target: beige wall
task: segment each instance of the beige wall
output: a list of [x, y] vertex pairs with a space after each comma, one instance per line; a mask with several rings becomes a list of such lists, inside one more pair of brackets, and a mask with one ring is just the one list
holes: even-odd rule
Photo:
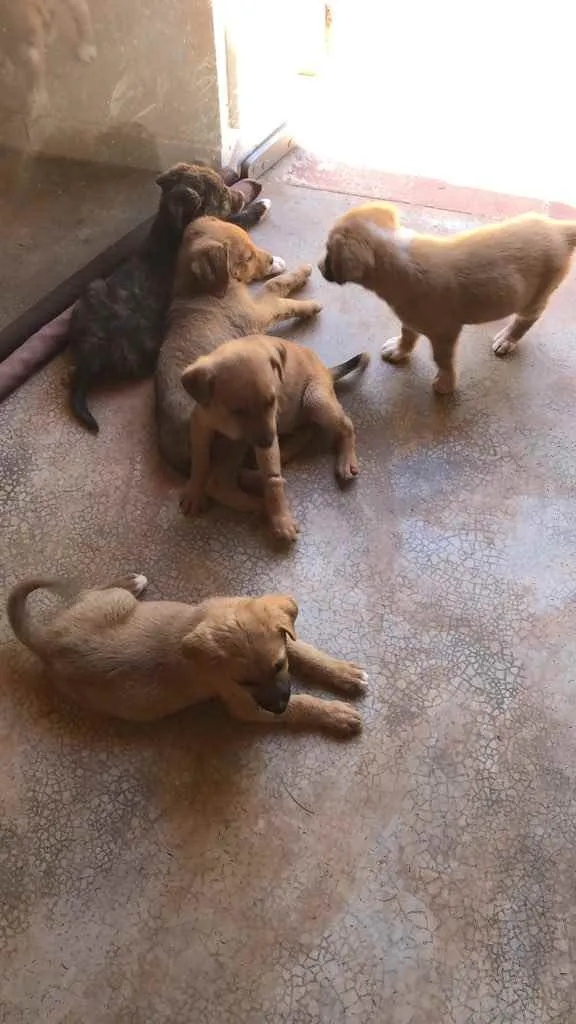
[[98, 54], [91, 64], [83, 64], [75, 57], [73, 28], [63, 0], [54, 0], [61, 9], [57, 33], [49, 48], [47, 83], [49, 101], [48, 114], [27, 122], [23, 115], [25, 91], [18, 75], [5, 62], [0, 72], [0, 141], [21, 148], [30, 148], [61, 155], [155, 169], [181, 159], [195, 159], [217, 165], [221, 159], [227, 109], [225, 68], [221, 75], [222, 47], [214, 38], [212, 0], [90, 0]]

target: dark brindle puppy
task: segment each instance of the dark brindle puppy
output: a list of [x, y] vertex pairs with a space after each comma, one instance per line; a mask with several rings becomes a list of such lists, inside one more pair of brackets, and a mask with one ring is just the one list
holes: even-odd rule
[[[91, 431], [98, 432], [98, 424], [87, 406], [88, 391], [95, 384], [148, 376], [153, 372], [162, 340], [164, 325], [170, 298], [175, 260], [185, 227], [196, 217], [209, 214], [248, 227], [258, 223], [269, 207], [267, 199], [246, 204], [246, 189], [229, 187], [216, 172], [208, 168], [184, 164], [179, 164], [156, 179], [162, 193], [157, 215], [146, 239], [139, 250], [107, 279], [92, 282], [76, 305], [71, 318], [68, 338], [73, 362], [70, 402], [74, 415]], [[257, 194], [258, 186], [254, 183], [252, 193]]]

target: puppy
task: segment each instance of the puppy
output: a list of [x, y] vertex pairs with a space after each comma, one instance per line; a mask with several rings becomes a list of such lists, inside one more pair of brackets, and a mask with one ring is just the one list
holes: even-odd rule
[[191, 421], [191, 475], [181, 501], [181, 507], [186, 514], [198, 514], [209, 486], [210, 476], [219, 472], [211, 463], [212, 441], [217, 433], [235, 441], [241, 440], [254, 448], [263, 486], [264, 506], [275, 539], [290, 542], [296, 540], [297, 528], [290, 512], [282, 478], [279, 440], [288, 437], [293, 453], [308, 442], [310, 426], [322, 427], [334, 437], [336, 444], [336, 475], [342, 483], [354, 479], [358, 472], [354, 428], [337, 399], [333, 384], [355, 368], [368, 366], [368, 357], [363, 353], [329, 371], [315, 353], [293, 342], [260, 335], [223, 343], [213, 353], [201, 357], [185, 370], [181, 378], [184, 388], [196, 402]]
[[[237, 227], [210, 217], [194, 220], [186, 230], [178, 257], [168, 331], [161, 350], [155, 377], [158, 438], [161, 455], [180, 474], [188, 476], [190, 464], [190, 416], [195, 405], [181, 383], [182, 372], [198, 357], [213, 352], [222, 342], [264, 331], [274, 323], [294, 317], [310, 317], [321, 310], [319, 303], [288, 298], [291, 293], [304, 286], [313, 269], [307, 264], [292, 272], [282, 273], [266, 283], [258, 296], [252, 295], [246, 285], [283, 270], [285, 265], [282, 260], [255, 246], [246, 232]], [[241, 502], [237, 486], [228, 487], [222, 478], [222, 490], [210, 496], [244, 510], [259, 507], [253, 496], [246, 494]]]
[[97, 55], [90, 11], [86, 0], [0, 0], [0, 43], [11, 63], [22, 73], [26, 91], [27, 115], [34, 117], [47, 112], [49, 104], [46, 82], [46, 53], [55, 31], [58, 8], [66, 8], [73, 19], [76, 35], [76, 54], [79, 60], [85, 63], [91, 63]]
[[[10, 593], [6, 609], [14, 634], [43, 661], [57, 689], [89, 710], [132, 721], [153, 721], [207, 699], [220, 698], [232, 716], [242, 721], [326, 731], [348, 737], [362, 729], [359, 713], [347, 703], [292, 694], [288, 674], [290, 669], [312, 684], [337, 689], [349, 696], [359, 696], [365, 688], [366, 674], [354, 664], [336, 660], [297, 639], [294, 624], [299, 610], [293, 598], [285, 596], [213, 598], [195, 606], [177, 602], [155, 601], [140, 604], [137, 599], [148, 584], [145, 575], [131, 575], [104, 588], [82, 590], [60, 579], [36, 579], [20, 583]], [[44, 626], [34, 621], [25, 605], [30, 594], [42, 587], [72, 599]]]
[[326, 280], [341, 284], [352, 281], [383, 297], [402, 322], [401, 335], [383, 344], [382, 358], [395, 364], [408, 359], [421, 333], [429, 338], [438, 370], [434, 385], [437, 394], [450, 394], [455, 388], [454, 354], [462, 326], [497, 320], [515, 314], [514, 319], [496, 335], [492, 348], [499, 357], [509, 353], [542, 314], [549, 299], [568, 272], [576, 240], [576, 221], [558, 221], [533, 213], [444, 238], [402, 231], [395, 208], [386, 202], [364, 204], [344, 214], [329, 234], [325, 256], [318, 266]]
[[[175, 260], [185, 227], [194, 218], [207, 213], [223, 217], [240, 216], [245, 202], [242, 192], [227, 186], [217, 173], [206, 167], [179, 164], [155, 179], [162, 193], [158, 211], [147, 238], [138, 252], [123, 264], [107, 279], [92, 282], [73, 310], [68, 336], [73, 365], [70, 400], [72, 412], [92, 432], [98, 432], [98, 424], [87, 406], [88, 391], [95, 384], [148, 376], [153, 372], [162, 339], [172, 286]], [[259, 204], [259, 219], [269, 206], [263, 199]]]

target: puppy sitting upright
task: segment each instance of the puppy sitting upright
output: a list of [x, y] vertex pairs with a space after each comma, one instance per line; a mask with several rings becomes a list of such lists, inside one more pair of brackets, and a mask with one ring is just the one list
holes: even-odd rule
[[[284, 261], [257, 247], [244, 230], [211, 217], [202, 217], [188, 226], [178, 255], [173, 296], [167, 332], [160, 354], [155, 379], [159, 450], [167, 462], [179, 473], [188, 477], [190, 460], [190, 418], [194, 405], [181, 383], [182, 372], [198, 357], [209, 354], [225, 341], [263, 331], [282, 320], [315, 316], [322, 308], [316, 301], [292, 299], [291, 294], [304, 287], [313, 269], [307, 264], [290, 272], [278, 273], [285, 268]], [[246, 284], [274, 275], [278, 275], [266, 283], [258, 295], [251, 294]], [[233, 488], [228, 495], [225, 488], [217, 498], [225, 504], [230, 504], [230, 497], [238, 499], [238, 489]], [[244, 495], [246, 502], [241, 507], [250, 504], [250, 495]]]
[[183, 512], [194, 515], [200, 510], [212, 476], [220, 471], [211, 461], [212, 441], [218, 433], [234, 441], [243, 440], [254, 448], [263, 486], [264, 504], [273, 534], [278, 540], [295, 541], [297, 529], [287, 502], [281, 470], [279, 439], [289, 436], [294, 453], [308, 441], [310, 426], [323, 427], [334, 436], [337, 450], [336, 475], [342, 483], [353, 479], [358, 473], [354, 428], [337, 399], [333, 383], [353, 370], [367, 365], [369, 358], [362, 353], [329, 371], [314, 352], [293, 342], [259, 334], [223, 343], [214, 352], [196, 360], [182, 375], [182, 384], [196, 402], [191, 421], [191, 475], [181, 501]]
[[381, 357], [394, 364], [408, 359], [421, 333], [429, 337], [438, 371], [433, 387], [440, 395], [452, 392], [455, 386], [454, 352], [463, 325], [485, 323], [515, 314], [515, 318], [494, 337], [493, 351], [500, 356], [510, 353], [543, 312], [550, 297], [567, 274], [576, 242], [576, 221], [558, 221], [533, 213], [447, 237], [421, 235], [401, 230], [395, 207], [383, 202], [371, 202], [348, 211], [330, 231], [325, 258], [318, 264], [325, 279], [339, 284], [358, 283], [385, 299], [402, 322], [401, 335], [384, 344]]

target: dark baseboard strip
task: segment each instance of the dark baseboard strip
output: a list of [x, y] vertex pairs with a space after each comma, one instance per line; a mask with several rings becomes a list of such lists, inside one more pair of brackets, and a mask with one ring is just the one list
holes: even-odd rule
[[241, 177], [246, 178], [259, 178], [292, 150], [296, 144], [294, 137], [290, 132], [287, 124], [283, 124], [256, 148], [241, 162]]
[[72, 311], [70, 307], [54, 319], [40, 328], [37, 332], [27, 339], [5, 359], [0, 364], [0, 403], [55, 357], [66, 347], [68, 323]]
[[29, 338], [71, 306], [77, 299], [88, 284], [95, 279], [109, 276], [118, 264], [130, 257], [141, 243], [148, 232], [154, 218], [151, 217], [137, 226], [96, 256], [90, 262], [63, 281], [29, 308], [0, 332], [0, 363], [12, 354]]

